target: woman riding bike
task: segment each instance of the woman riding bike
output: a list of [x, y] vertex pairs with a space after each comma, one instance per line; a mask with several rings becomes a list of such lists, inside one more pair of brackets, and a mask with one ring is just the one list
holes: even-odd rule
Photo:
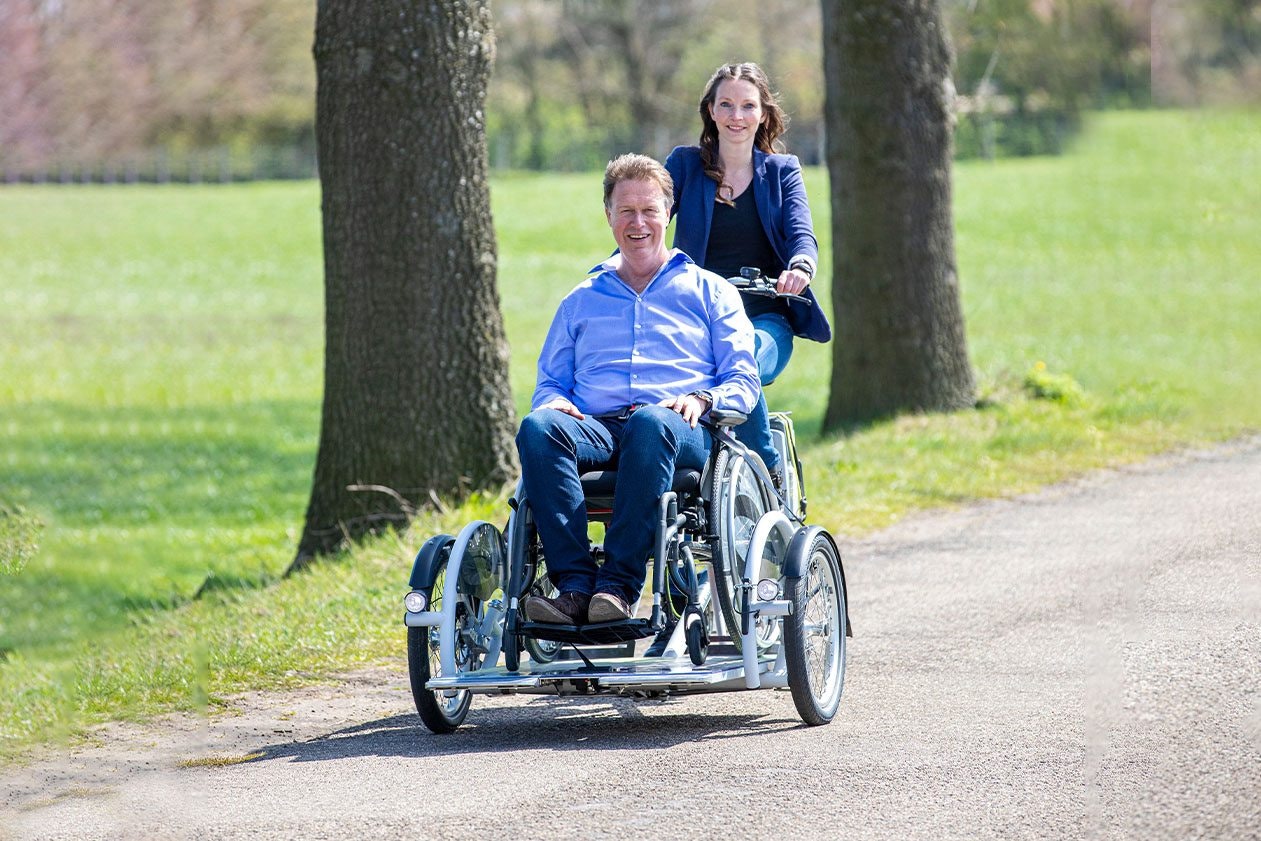
[[[689, 255], [697, 264], [724, 277], [737, 277], [743, 267], [756, 267], [767, 278], [775, 278], [778, 292], [801, 296], [805, 301], [742, 294], [744, 305], [755, 329], [757, 362], [762, 386], [771, 385], [787, 365], [792, 353], [794, 335], [824, 343], [832, 338], [830, 326], [809, 285], [816, 271], [818, 251], [799, 160], [785, 153], [780, 139], [788, 120], [776, 100], [765, 74], [755, 63], [720, 66], [707, 83], [699, 105], [702, 127], [699, 146], [677, 146], [664, 163], [674, 182], [675, 246]], [[739, 440], [759, 455], [782, 488], [787, 470], [772, 442], [767, 404], [763, 393], [747, 421], [736, 430]]]

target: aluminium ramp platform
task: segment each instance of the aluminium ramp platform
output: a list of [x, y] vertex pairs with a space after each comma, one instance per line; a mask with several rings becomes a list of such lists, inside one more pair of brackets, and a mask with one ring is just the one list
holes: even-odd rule
[[[434, 677], [425, 684], [430, 691], [446, 690], [493, 694], [515, 693], [560, 694], [590, 694], [600, 692], [626, 693], [639, 691], [656, 694], [683, 694], [747, 689], [744, 660], [739, 656], [710, 656], [704, 665], [697, 666], [684, 657], [648, 657], [593, 660], [590, 666], [579, 660], [567, 660], [544, 664], [524, 662], [517, 673], [502, 667], [488, 668], [447, 677]], [[787, 685], [771, 669], [777, 664], [774, 656], [762, 656], [758, 663], [763, 688]]]

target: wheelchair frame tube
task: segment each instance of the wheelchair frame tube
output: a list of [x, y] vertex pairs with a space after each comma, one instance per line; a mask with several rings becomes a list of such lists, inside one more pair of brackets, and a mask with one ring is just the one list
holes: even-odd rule
[[[755, 574], [767, 541], [774, 530], [784, 532], [785, 546], [790, 545], [797, 529], [781, 509], [764, 513], [756, 524], [747, 550], [741, 585], [747, 582], [756, 587]], [[742, 643], [741, 647], [745, 670], [745, 683], [747, 688], [756, 689], [761, 687], [755, 615], [761, 612], [781, 616], [788, 612], [789, 606], [781, 605], [780, 601], [765, 603], [745, 599], [741, 618], [743, 627], [745, 611], [749, 614], [747, 623], [748, 631], [741, 634]]]
[[[801, 526], [805, 526], [805, 519], [796, 512], [788, 510], [787, 501], [781, 491], [776, 489], [769, 471], [761, 459], [742, 443], [725, 427], [715, 429], [715, 452], [719, 443], [749, 465], [762, 485], [768, 492], [771, 503], [786, 513], [789, 519]], [[804, 500], [804, 483], [802, 483], [802, 491]], [[798, 468], [798, 478], [802, 473]]]
[[519, 481], [513, 497], [516, 503], [508, 522], [505, 536], [509, 569], [505, 602], [506, 609], [511, 610], [518, 608], [519, 591], [523, 585], [525, 559], [523, 554], [526, 547], [525, 532], [526, 526], [525, 519], [528, 502], [523, 483]]
[[667, 547], [677, 533], [681, 520], [678, 510], [677, 494], [673, 491], [666, 491], [659, 500], [659, 518], [656, 539], [653, 582], [653, 605], [651, 623], [654, 628], [664, 627], [665, 620], [662, 615], [662, 594], [666, 592]]

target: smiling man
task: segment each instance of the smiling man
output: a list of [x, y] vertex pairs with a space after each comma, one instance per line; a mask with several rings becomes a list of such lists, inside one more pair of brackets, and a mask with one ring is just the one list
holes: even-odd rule
[[[523, 420], [517, 438], [525, 489], [544, 550], [550, 578], [561, 593], [555, 598], [531, 597], [523, 606], [530, 621], [573, 625], [629, 619], [641, 591], [655, 531], [657, 500], [669, 487], [676, 467], [702, 469], [711, 447], [710, 433], [697, 420], [714, 408], [748, 413], [760, 389], [753, 354], [753, 330], [737, 291], [723, 278], [699, 268], [683, 252], [665, 247], [665, 232], [673, 199], [672, 178], [656, 160], [640, 155], [624, 155], [609, 163], [604, 178], [604, 210], [619, 250], [562, 300], [542, 349], [531, 413]], [[612, 519], [604, 539], [605, 563], [598, 568], [591, 555], [580, 478], [582, 471], [617, 467]]]

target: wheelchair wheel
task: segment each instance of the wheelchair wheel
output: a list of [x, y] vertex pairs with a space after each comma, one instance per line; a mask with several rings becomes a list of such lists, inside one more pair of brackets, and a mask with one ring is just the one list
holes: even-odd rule
[[[531, 637], [527, 637], [524, 641], [525, 648], [533, 662], [541, 664], [551, 663], [555, 660], [563, 647], [563, 643], [551, 640], [542, 640]], [[559, 591], [553, 586], [546, 574], [546, 566], [540, 561], [538, 574], [534, 583], [530, 590], [530, 595], [541, 595], [551, 598], [559, 595]]]
[[700, 614], [692, 614], [684, 619], [686, 645], [691, 662], [699, 667], [705, 663], [708, 653], [709, 642], [705, 624]]
[[809, 726], [829, 723], [838, 709], [843, 689], [846, 651], [846, 614], [844, 584], [840, 569], [839, 555], [834, 544], [825, 532], [818, 530], [812, 535], [801, 576], [787, 578], [786, 595], [793, 605], [792, 613], [784, 617], [784, 649], [789, 687], [799, 715]]
[[[742, 575], [753, 531], [761, 517], [775, 506], [768, 492], [746, 460], [724, 448], [717, 455], [712, 473], [711, 500], [720, 543], [721, 569], [715, 569], [715, 588], [724, 623], [737, 651], [743, 646], [740, 634], [742, 609], [744, 597], [741, 589]], [[764, 650], [775, 642], [779, 634], [779, 622], [768, 619], [758, 622], [758, 648]], [[778, 579], [782, 554], [769, 553], [759, 566], [758, 577]]]

